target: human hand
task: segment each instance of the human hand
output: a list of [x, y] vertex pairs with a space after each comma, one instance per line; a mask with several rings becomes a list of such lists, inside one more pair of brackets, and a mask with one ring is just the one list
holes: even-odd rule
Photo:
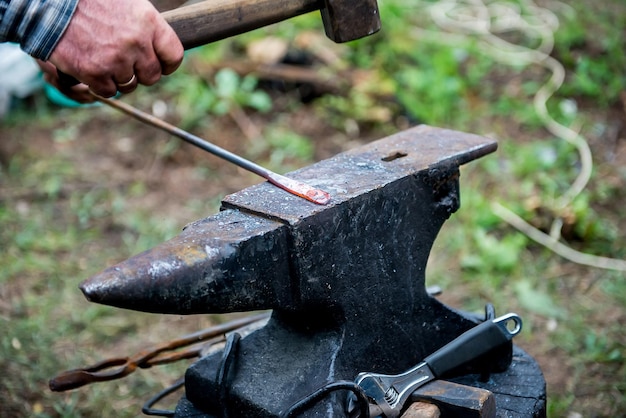
[[[98, 95], [105, 97], [114, 96], [117, 92], [126, 93], [132, 92], [138, 84], [151, 85], [157, 82], [162, 75], [170, 74], [177, 69], [182, 60], [184, 50], [176, 34], [148, 0], [81, 0], [71, 21], [43, 69], [49, 82], [70, 95], [79, 94], [72, 99], [84, 102], [92, 100], [82, 96], [82, 90], [88, 95], [85, 85]], [[54, 76], [57, 68], [65, 73], [74, 77], [83, 84], [71, 88], [59, 85], [58, 75]], [[54, 71], [48, 63], [55, 67]]]

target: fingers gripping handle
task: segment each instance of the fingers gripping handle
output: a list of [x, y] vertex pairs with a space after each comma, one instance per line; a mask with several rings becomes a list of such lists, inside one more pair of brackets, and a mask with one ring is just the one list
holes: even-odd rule
[[520, 317], [515, 314], [511, 313], [494, 319], [486, 321], [470, 329], [454, 340], [429, 356], [424, 360], [429, 366], [435, 376], [439, 377], [458, 367], [463, 365], [484, 354], [490, 350], [509, 341], [522, 330], [522, 321]]

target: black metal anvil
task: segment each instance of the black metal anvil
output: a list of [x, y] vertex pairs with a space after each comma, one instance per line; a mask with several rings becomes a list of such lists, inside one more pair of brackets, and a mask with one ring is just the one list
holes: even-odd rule
[[[89, 300], [128, 309], [160, 313], [187, 314], [274, 310], [268, 324], [240, 340], [225, 377], [220, 353], [206, 356], [190, 367], [186, 375], [186, 398], [180, 402], [176, 417], [210, 417], [215, 416], [268, 417], [278, 416], [297, 400], [333, 380], [353, 380], [360, 371], [395, 373], [405, 370], [473, 326], [477, 320], [443, 305], [428, 294], [425, 288], [425, 269], [432, 245], [444, 221], [459, 208], [459, 166], [496, 150], [496, 142], [482, 137], [420, 125], [289, 174], [293, 177], [330, 192], [333, 200], [326, 206], [315, 205], [264, 182], [224, 198], [221, 213], [188, 225], [179, 236], [100, 273], [80, 286]], [[473, 363], [466, 370], [486, 373], [506, 368], [512, 358], [510, 344]], [[345, 395], [326, 398], [308, 412], [308, 416], [345, 416]]]

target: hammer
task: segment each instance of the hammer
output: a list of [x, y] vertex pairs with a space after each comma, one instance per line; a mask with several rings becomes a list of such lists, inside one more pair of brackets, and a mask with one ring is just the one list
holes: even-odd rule
[[[326, 35], [335, 42], [340, 43], [351, 41], [376, 33], [382, 27], [376, 0], [206, 0], [161, 13], [176, 33], [185, 49], [189, 49], [240, 34], [316, 10], [320, 10]], [[70, 87], [79, 83], [75, 78], [59, 71], [60, 84]]]
[[358, 39], [376, 33], [381, 27], [380, 17], [376, 0], [207, 0], [164, 12], [162, 15], [175, 31], [186, 49], [192, 48], [246, 32], [320, 9], [326, 35], [335, 42], [342, 43]]

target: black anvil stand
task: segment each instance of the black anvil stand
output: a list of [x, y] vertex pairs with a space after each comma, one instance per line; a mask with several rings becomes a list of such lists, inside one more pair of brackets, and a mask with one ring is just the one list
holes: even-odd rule
[[[188, 369], [185, 378], [185, 396], [179, 403], [174, 417], [277, 417], [295, 402], [328, 383], [340, 380], [353, 381], [359, 372], [398, 373], [411, 367], [481, 321], [437, 302], [425, 289], [425, 270], [431, 247], [444, 221], [459, 208], [459, 166], [496, 150], [496, 142], [482, 137], [420, 125], [289, 174], [293, 177], [329, 192], [333, 200], [326, 206], [315, 205], [264, 182], [226, 197], [218, 214], [188, 225], [179, 236], [96, 275], [80, 286], [89, 300], [128, 309], [165, 314], [223, 313], [268, 310], [273, 312], [266, 325], [234, 342], [225, 350], [201, 358]], [[545, 417], [545, 381], [533, 358], [508, 342], [457, 371], [457, 383], [491, 391], [495, 398], [495, 417]], [[309, 417], [345, 417], [346, 392], [337, 392], [323, 399], [301, 415]], [[446, 398], [438, 400], [445, 417]], [[453, 416], [487, 416], [457, 414]]]

